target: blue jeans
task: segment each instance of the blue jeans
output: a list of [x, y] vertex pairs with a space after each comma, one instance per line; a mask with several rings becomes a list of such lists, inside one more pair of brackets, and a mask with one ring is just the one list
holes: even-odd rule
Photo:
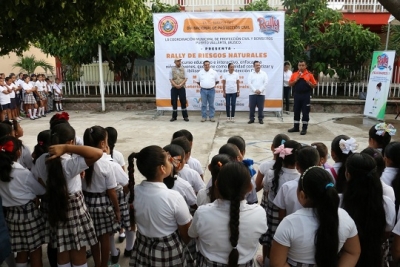
[[207, 103], [209, 107], [209, 118], [214, 118], [215, 110], [214, 104], [215, 94], [215, 88], [209, 89], [204, 89], [202, 87], [200, 92], [201, 94], [201, 100], [202, 104], [201, 108], [202, 118], [207, 118]]
[[235, 117], [235, 111], [236, 103], [237, 93], [228, 93], [230, 94], [226, 94], [226, 111], [227, 117]]

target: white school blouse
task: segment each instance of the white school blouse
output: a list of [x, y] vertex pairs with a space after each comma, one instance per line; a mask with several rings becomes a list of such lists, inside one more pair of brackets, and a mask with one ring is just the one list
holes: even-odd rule
[[112, 157], [114, 162], [118, 163], [121, 167], [125, 166], [125, 162], [123, 154], [117, 150], [114, 149], [113, 151], [113, 155]]
[[389, 198], [394, 202], [395, 202], [395, 196], [394, 189], [381, 180], [383, 192], [383, 195], [388, 197]]
[[[208, 196], [210, 188], [209, 187], [200, 190], [197, 195], [197, 205], [198, 207], [209, 203], [211, 202], [209, 195]], [[211, 182], [211, 179], [210, 180]]]
[[286, 70], [288, 71], [284, 71], [283, 76], [283, 86], [285, 87], [289, 87], [289, 81], [292, 75], [292, 71], [290, 70]]
[[192, 206], [195, 205], [197, 200], [196, 197], [195, 193], [191, 185], [185, 180], [178, 176], [176, 180], [174, 181], [174, 185], [171, 189], [176, 191], [180, 193], [182, 195], [188, 206]]
[[63, 169], [64, 175], [66, 179], [69, 194], [72, 194], [78, 192], [82, 190], [82, 179], [80, 175], [80, 173], [87, 169], [88, 167], [86, 163], [85, 158], [78, 155], [63, 154], [60, 158], [61, 158], [61, 162]]
[[[218, 199], [212, 203], [199, 207], [196, 212], [188, 232], [189, 236], [193, 238], [197, 238], [197, 246], [200, 253], [205, 257], [212, 261], [220, 263], [227, 264], [232, 247], [229, 240], [230, 234], [229, 226], [230, 214], [230, 201]], [[239, 257], [238, 264], [243, 264], [253, 259], [257, 252], [260, 236], [268, 230], [266, 219], [266, 214], [263, 208], [258, 205], [248, 205], [244, 199], [240, 204], [239, 235], [237, 249], [239, 253]]]
[[37, 195], [45, 195], [46, 190], [33, 176], [31, 172], [15, 161], [12, 166], [12, 170], [10, 175], [12, 178], [10, 182], [4, 182], [0, 180], [0, 195], [3, 201], [2, 205], [5, 207], [19, 206], [24, 205], [30, 201], [36, 198]]
[[297, 179], [284, 183], [282, 186], [279, 190], [273, 202], [277, 207], [281, 209], [286, 210], [286, 215], [290, 215], [298, 210], [303, 208], [303, 207], [299, 202], [297, 197], [297, 193], [298, 183], [300, 178], [295, 178]]
[[384, 170], [384, 171], [381, 176], [381, 180], [386, 184], [390, 186], [392, 186], [392, 183], [396, 175], [399, 170], [399, 168], [387, 167]]
[[[284, 218], [279, 225], [274, 236], [274, 240], [280, 244], [289, 248], [287, 257], [293, 261], [308, 264], [315, 264], [315, 233], [319, 226], [318, 218], [316, 217], [312, 208], [303, 208]], [[347, 239], [351, 238], [357, 235], [357, 229], [354, 221], [345, 210], [338, 208], [339, 222], [339, 243], [338, 252], [342, 248]]]
[[176, 191], [168, 189], [164, 183], [160, 182], [149, 182], [145, 180], [141, 182], [141, 184], [135, 186], [135, 215], [138, 231], [143, 235], [150, 238], [158, 238], [167, 236], [173, 233], [178, 229], [178, 225], [185, 225], [189, 223], [192, 218], [187, 205], [183, 197]]
[[[394, 228], [393, 228], [392, 232], [397, 235], [400, 236], [400, 216], [398, 216], [397, 223], [396, 223]], [[400, 207], [398, 213], [399, 214], [400, 212]]]
[[92, 180], [90, 186], [88, 186], [84, 178], [82, 184], [82, 189], [87, 192], [94, 193], [102, 193], [109, 189], [117, 188], [117, 184], [114, 169], [108, 155], [103, 152], [103, 156], [99, 160], [94, 163], [93, 167]]
[[46, 82], [38, 81], [36, 81], [35, 86], [36, 88], [37, 86], [37, 90], [40, 91], [45, 91], [46, 89]]
[[11, 85], [7, 85], [5, 86], [12, 89], [12, 92], [9, 94], [10, 98], [11, 99], [16, 97], [15, 89], [16, 90], [19, 88], [13, 83], [9, 84]]
[[237, 82], [239, 79], [239, 75], [234, 70], [233, 73], [231, 73], [227, 72], [223, 74], [222, 80], [225, 80], [225, 92], [226, 94], [230, 94], [237, 93]]
[[[290, 169], [283, 167], [282, 167], [278, 185], [277, 192], [278, 192], [282, 185], [287, 182], [299, 178], [300, 176], [296, 169]], [[274, 170], [269, 170], [266, 179], [264, 179], [264, 188], [267, 188], [268, 196], [268, 201], [274, 202], [275, 194], [272, 188], [272, 183], [274, 176]]]
[[4, 86], [0, 86], [0, 104], [3, 105], [10, 104], [10, 93], [8, 93], [8, 88], [5, 84]]
[[191, 169], [195, 170], [196, 171], [201, 175], [205, 174], [204, 173], [202, 166], [199, 160], [197, 160], [197, 159], [190, 156], [189, 161], [188, 159], [187, 163]]
[[196, 193], [200, 191], [201, 189], [205, 188], [205, 186], [204, 182], [201, 178], [200, 174], [194, 170], [190, 168], [188, 164], [185, 164], [183, 168], [179, 171], [178, 176], [185, 180], [189, 182], [193, 188], [195, 192]]
[[[336, 173], [336, 175], [338, 175], [340, 167], [342, 166], [342, 162], [335, 162], [332, 166], [333, 170], [334, 169]], [[338, 178], [334, 176], [331, 170], [332, 169], [326, 169], [333, 179], [333, 180], [336, 184], [336, 180]]]
[[110, 161], [111, 165], [110, 165], [113, 169], [117, 184], [123, 186], [127, 185], [129, 182], [129, 178], [125, 171], [122, 169], [120, 164], [116, 162], [114, 158], [110, 157], [112, 156], [104, 153], [103, 152], [103, 156], [109, 161]]
[[17, 162], [21, 164], [24, 167], [28, 169], [31, 169], [33, 165], [33, 160], [32, 158], [30, 149], [25, 145], [24, 144], [21, 148], [21, 154], [20, 158], [18, 158]]

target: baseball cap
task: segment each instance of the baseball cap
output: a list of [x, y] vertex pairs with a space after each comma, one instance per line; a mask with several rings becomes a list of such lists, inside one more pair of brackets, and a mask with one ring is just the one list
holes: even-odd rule
[[175, 57], [174, 62], [182, 60], [182, 58], [176, 58]]

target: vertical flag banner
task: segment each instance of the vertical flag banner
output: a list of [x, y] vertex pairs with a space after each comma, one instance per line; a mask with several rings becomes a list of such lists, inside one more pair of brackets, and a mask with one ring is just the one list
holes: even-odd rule
[[[156, 102], [158, 110], [172, 110], [171, 103], [169, 73], [174, 64], [174, 58], [182, 58], [182, 65], [185, 69], [187, 74], [186, 92], [188, 103], [187, 110], [201, 110], [200, 87], [194, 82], [198, 73], [203, 67], [203, 61], [208, 60], [212, 67], [219, 75], [221, 80], [223, 74], [228, 71], [228, 64], [233, 62], [240, 79], [240, 96], [237, 100], [236, 110], [248, 111], [250, 89], [247, 80], [248, 75], [253, 69], [253, 62], [256, 60], [261, 62], [261, 69], [267, 73], [269, 81], [265, 95], [265, 111], [282, 111], [284, 44], [284, 12], [246, 12], [180, 13], [159, 13], [153, 15], [155, 42]], [[215, 108], [220, 111], [225, 110], [225, 101], [223, 97], [222, 80], [216, 87]]]
[[395, 51], [374, 51], [371, 65], [369, 81], [367, 91], [367, 97], [365, 103], [364, 111], [364, 115], [370, 117], [380, 120], [383, 120], [385, 115], [387, 101], [392, 77], [393, 67], [395, 56]]

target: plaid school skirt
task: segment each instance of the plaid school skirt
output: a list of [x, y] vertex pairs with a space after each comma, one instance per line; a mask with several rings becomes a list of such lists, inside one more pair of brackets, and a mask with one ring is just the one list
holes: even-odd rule
[[130, 267], [153, 266], [151, 267], [161, 266], [165, 267], [172, 266], [186, 266], [184, 251], [178, 231], [175, 232], [170, 235], [164, 237], [158, 238], [149, 238], [145, 236], [141, 235], [139, 231], [137, 231], [136, 236], [136, 240], [134, 245], [132, 254], [129, 265]]
[[54, 101], [58, 102], [61, 101], [61, 96], [57, 94], [54, 94], [53, 97]]
[[38, 93], [41, 101], [42, 100], [46, 100], [47, 98], [47, 96], [45, 92], [43, 91], [38, 91]]
[[261, 236], [259, 240], [260, 244], [266, 246], [271, 246], [273, 238], [280, 221], [279, 220], [279, 208], [276, 206], [270, 201], [267, 204], [266, 214], [267, 216], [267, 224], [268, 228], [266, 233]]
[[36, 100], [34, 94], [32, 93], [25, 93], [24, 99], [24, 103], [27, 104], [36, 104]]
[[292, 267], [317, 267], [317, 265], [315, 264], [306, 264], [293, 261], [291, 259], [287, 259], [287, 263]]
[[45, 222], [45, 231], [46, 243], [50, 243], [51, 229], [48, 218], [49, 210], [49, 204], [46, 195], [44, 195], [41, 199], [39, 208], [43, 218]]
[[268, 199], [268, 193], [263, 190], [263, 193], [260, 205], [262, 207], [266, 210], [267, 209]]
[[110, 200], [106, 192], [100, 193], [96, 193], [84, 192], [85, 202], [88, 210], [93, 222], [97, 238], [98, 237], [105, 234], [113, 233], [119, 230], [120, 226], [116, 219], [114, 211]]
[[[216, 262], [214, 262], [205, 257], [200, 253], [198, 253], [198, 258], [197, 262], [198, 262], [197, 266], [200, 267], [226, 267], [229, 265], [225, 264]], [[244, 264], [239, 264], [236, 266], [241, 267], [251, 267], [255, 266], [254, 261], [253, 259], [248, 262]]]
[[41, 213], [37, 207], [34, 202], [31, 201], [26, 204], [21, 206], [9, 207], [6, 208], [6, 222], [8, 226], [9, 232], [11, 239], [11, 248], [13, 252], [33, 251], [40, 247], [41, 245], [46, 243], [45, 226], [45, 221], [43, 218]]
[[51, 229], [52, 247], [57, 248], [59, 252], [74, 250], [79, 250], [83, 247], [88, 246], [92, 246], [98, 243], [92, 220], [84, 202], [84, 198], [82, 192], [80, 191], [73, 194], [69, 195], [67, 217], [67, 222], [58, 222], [56, 227]]
[[126, 200], [126, 196], [124, 192], [123, 191], [123, 187], [119, 186], [118, 186], [116, 190], [119, 205], [121, 217], [121, 227], [127, 230], [130, 230], [131, 226], [130, 219], [129, 208]]

